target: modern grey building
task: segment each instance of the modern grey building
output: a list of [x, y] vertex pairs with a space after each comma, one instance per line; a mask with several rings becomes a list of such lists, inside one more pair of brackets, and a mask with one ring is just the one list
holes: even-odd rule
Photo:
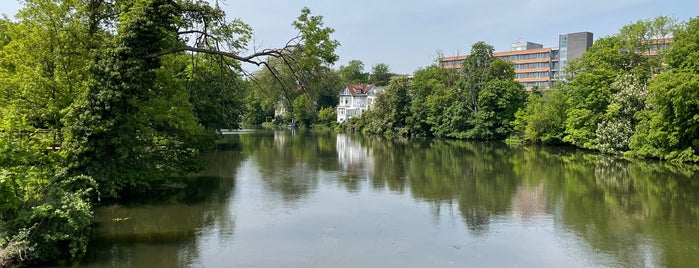
[[593, 33], [589, 32], [579, 32], [577, 33], [571, 33], [559, 36], [559, 57], [560, 57], [558, 70], [561, 72], [564, 71], [568, 61], [581, 57], [585, 52], [589, 50], [593, 43]]
[[[536, 87], [545, 88], [550, 88], [554, 82], [565, 78], [563, 72], [568, 62], [572, 60], [580, 57], [592, 46], [593, 40], [593, 34], [589, 32], [579, 32], [559, 35], [559, 48], [545, 48], [540, 44], [518, 40], [513, 43], [511, 47], [511, 51], [499, 52], [493, 53], [493, 56], [512, 63], [515, 70], [515, 79], [528, 89]], [[454, 57], [445, 57], [439, 59], [441, 66], [448, 69], [457, 69], [461, 68], [462, 63], [466, 56], [456, 56]]]

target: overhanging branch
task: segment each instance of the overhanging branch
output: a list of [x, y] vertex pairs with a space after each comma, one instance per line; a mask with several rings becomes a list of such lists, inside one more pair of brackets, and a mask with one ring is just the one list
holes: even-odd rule
[[167, 55], [185, 51], [202, 53], [222, 56], [234, 59], [239, 61], [248, 63], [253, 64], [258, 66], [262, 65], [265, 61], [258, 60], [258, 58], [271, 56], [272, 57], [283, 58], [285, 52], [296, 46], [293, 45], [289, 45], [281, 49], [268, 49], [245, 56], [242, 56], [234, 53], [211, 49], [193, 47], [191, 46], [185, 46], [177, 47], [161, 51], [147, 55], [148, 58], [155, 58]]

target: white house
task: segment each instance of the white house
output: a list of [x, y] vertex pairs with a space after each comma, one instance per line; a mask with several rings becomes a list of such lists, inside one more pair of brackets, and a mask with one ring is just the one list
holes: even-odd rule
[[376, 98], [376, 94], [383, 92], [384, 87], [375, 86], [372, 84], [347, 84], [343, 90], [339, 93], [339, 103], [337, 107], [337, 122], [342, 123], [347, 121], [351, 118], [357, 116], [361, 116], [362, 113], [373, 106]]

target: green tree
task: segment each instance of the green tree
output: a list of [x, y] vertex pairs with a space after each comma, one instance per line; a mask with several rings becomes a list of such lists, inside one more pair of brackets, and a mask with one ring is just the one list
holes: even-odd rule
[[570, 63], [567, 73], [575, 75], [566, 86], [567, 90], [569, 108], [567, 113], [566, 126], [564, 141], [579, 147], [591, 149], [598, 149], [598, 139], [596, 133], [599, 124], [603, 121], [613, 95], [621, 89], [612, 87], [618, 76], [631, 75], [642, 81], [647, 79], [647, 59], [642, 55], [635, 53], [623, 53], [621, 40], [617, 37], [607, 37], [600, 39], [580, 58]]
[[325, 129], [330, 128], [328, 129], [333, 129], [337, 126], [336, 119], [337, 121], [337, 116], [336, 111], [334, 108], [330, 107], [325, 107], [327, 108], [321, 108], [318, 113], [318, 123], [321, 127]]
[[378, 86], [384, 86], [388, 85], [392, 75], [390, 71], [388, 64], [380, 63], [375, 65], [372, 68], [372, 72], [370, 76], [370, 82], [375, 85]]
[[575, 76], [567, 86], [569, 106], [566, 123], [566, 134], [564, 141], [580, 147], [611, 153], [628, 150], [630, 137], [638, 121], [634, 115], [642, 109], [648, 83], [651, 77], [664, 69], [664, 51], [676, 28], [674, 19], [663, 16], [650, 20], [641, 20], [623, 27], [616, 36], [603, 38], [599, 40], [580, 58], [570, 64], [567, 72]]
[[259, 125], [267, 121], [268, 118], [272, 118], [274, 115], [274, 104], [266, 105], [262, 97], [260, 96], [261, 92], [257, 87], [253, 85], [246, 93], [246, 97], [244, 101], [245, 105], [244, 124]]
[[189, 94], [189, 102], [191, 103], [193, 111], [201, 125], [210, 130], [227, 129], [235, 129], [239, 128], [245, 110], [242, 96], [250, 91], [251, 83], [243, 80], [240, 73], [222, 64], [221, 59], [216, 57], [201, 55], [189, 57], [183, 55], [178, 57], [178, 61], [183, 61], [188, 62], [184, 71], [186, 75], [184, 83], [186, 83], [186, 89]]
[[98, 57], [92, 70], [93, 78], [84, 99], [74, 102], [64, 122], [66, 126], [64, 146], [69, 157], [71, 174], [86, 174], [92, 177], [99, 183], [101, 192], [108, 196], [117, 196], [123, 189], [138, 190], [148, 189], [153, 183], [166, 178], [172, 174], [196, 170], [193, 160], [197, 150], [196, 144], [203, 131], [193, 115], [182, 84], [172, 80], [172, 71], [162, 68], [160, 59], [148, 56], [176, 45], [177, 40], [176, 33], [177, 6], [167, 1], [136, 1], [121, 17], [115, 40], [102, 56]]
[[90, 49], [98, 37], [88, 35], [82, 17], [85, 13], [83, 4], [76, 0], [66, 1], [28, 0], [18, 14], [16, 23], [2, 21], [4, 45], [0, 54], [0, 91], [4, 92], [0, 98], [0, 105], [13, 105], [27, 116], [33, 126], [46, 129], [59, 129], [61, 125], [62, 110], [69, 106], [74, 99], [85, 91], [84, 85], [88, 78], [91, 55]]
[[39, 130], [30, 125], [30, 121], [14, 106], [0, 108], [0, 174], [0, 210], [0, 266], [11, 265], [22, 258], [38, 261], [45, 261], [57, 259], [73, 259], [81, 257], [86, 250], [92, 214], [90, 199], [94, 193], [95, 185], [91, 179], [84, 176], [68, 177], [62, 165], [62, 159], [56, 151], [45, 150], [55, 142], [51, 133]]
[[[663, 73], [655, 77], [650, 84], [648, 100], [649, 109], [640, 115], [641, 120], [636, 127], [636, 132], [631, 139], [632, 155], [637, 155], [670, 160], [680, 162], [699, 162], [699, 74], [695, 71], [679, 68], [671, 72]], [[699, 30], [699, 20], [694, 19], [688, 30]], [[677, 42], [684, 42], [681, 33], [678, 37]], [[677, 53], [672, 47], [669, 53]], [[678, 66], [670, 66], [674, 68]]]
[[103, 32], [89, 31], [90, 19], [99, 13], [85, 1], [63, 1], [30, 0], [24, 1], [14, 23], [4, 18], [0, 21], [0, 92], [0, 152], [0, 199], [4, 203], [0, 207], [0, 266], [15, 265], [14, 261], [28, 260], [39, 262], [57, 259], [73, 259], [81, 257], [86, 250], [92, 214], [90, 199], [96, 188], [91, 179], [83, 175], [74, 176], [66, 174], [64, 158], [58, 151], [46, 149], [60, 147], [60, 130], [63, 126], [61, 119], [65, 114], [65, 109], [84, 93], [90, 75], [89, 68], [92, 56], [96, 54], [107, 35]]
[[364, 73], [364, 63], [359, 60], [351, 60], [347, 66], [340, 66], [339, 71], [341, 75], [344, 82], [352, 84], [365, 83], [369, 82], [368, 73]]
[[261, 70], [253, 74], [253, 84], [259, 92], [252, 93], [255, 102], [259, 102], [263, 111], [274, 110], [277, 106], [282, 105], [289, 113], [293, 114], [295, 108], [294, 101], [303, 95], [307, 95], [319, 108], [324, 107], [333, 107], [337, 105], [339, 92], [342, 88], [341, 78], [337, 72], [326, 66], [318, 66], [313, 74], [304, 75], [304, 82], [301, 82], [297, 69], [301, 67], [291, 62], [292, 66], [287, 65], [283, 59], [271, 58], [267, 62], [267, 68]]
[[463, 72], [466, 83], [466, 85], [470, 92], [470, 101], [468, 107], [472, 112], [477, 113], [479, 109], [478, 95], [490, 78], [488, 74], [491, 65], [495, 59], [493, 56], [494, 47], [481, 41], [474, 44], [471, 49], [471, 52], [463, 63]]
[[266, 68], [260, 70], [252, 75], [252, 80], [257, 92], [253, 94], [264, 110], [274, 111], [279, 106], [285, 107], [287, 111], [293, 113], [293, 102], [303, 91], [300, 87], [299, 83], [294, 74], [293, 69], [284, 63], [283, 59], [277, 58], [269, 58], [266, 63]]
[[427, 112], [426, 122], [430, 125], [430, 130], [433, 136], [444, 138], [447, 137], [453, 137], [453, 133], [463, 130], [469, 119], [470, 111], [466, 108], [461, 99], [457, 88], [449, 87], [443, 90], [436, 91], [428, 96], [426, 100]]
[[378, 93], [375, 105], [368, 113], [367, 118], [362, 118], [367, 126], [365, 131], [383, 135], [387, 137], [402, 136], [409, 136], [407, 125], [407, 119], [410, 113], [409, 109], [411, 100], [409, 93], [410, 89], [410, 84], [407, 78], [403, 77], [393, 77], [383, 93]]
[[0, 18], [0, 101], [1, 199], [9, 201], [0, 205], [0, 264], [4, 265], [21, 254], [34, 260], [42, 261], [60, 258], [76, 258], [84, 253], [89, 233], [92, 191], [97, 190], [104, 197], [115, 197], [127, 191], [144, 191], [154, 184], [173, 175], [198, 169], [197, 152], [212, 145], [214, 128], [237, 126], [242, 109], [240, 100], [246, 95], [247, 83], [240, 78], [241, 63], [264, 65], [267, 57], [278, 58], [292, 70], [302, 91], [314, 82], [312, 75], [338, 60], [333, 50], [340, 44], [329, 37], [334, 30], [323, 25], [321, 16], [312, 16], [306, 7], [293, 25], [300, 34], [282, 48], [242, 55], [253, 30], [238, 19], [227, 22], [225, 12], [204, 1], [133, 0], [127, 1], [75, 0], [63, 1], [27, 0], [15, 22]]
[[339, 101], [338, 94], [343, 88], [343, 84], [342, 79], [338, 71], [327, 68], [320, 74], [318, 83], [314, 84], [316, 85], [317, 104], [319, 108], [336, 107]]
[[634, 23], [623, 26], [620, 30], [618, 35], [622, 42], [622, 45], [626, 51], [642, 54], [648, 56], [647, 72], [652, 75], [660, 73], [664, 65], [663, 54], [668, 45], [668, 40], [672, 39], [673, 33], [678, 27], [674, 18], [665, 16], [659, 16], [653, 19], [640, 20]]
[[316, 109], [314, 104], [310, 97], [305, 93], [297, 98], [293, 102], [293, 116], [296, 122], [300, 123], [304, 126], [308, 127], [315, 121], [316, 117]]
[[[408, 119], [408, 124], [410, 128], [411, 135], [423, 137], [433, 135], [430, 122], [427, 118], [439, 119], [439, 112], [431, 113], [434, 110], [438, 110], [440, 105], [429, 101], [430, 96], [443, 92], [448, 88], [453, 88], [456, 84], [456, 79], [454, 76], [458, 71], [445, 69], [437, 65], [432, 65], [425, 68], [419, 69], [415, 71], [411, 86], [411, 94], [412, 98], [410, 106], [410, 116]], [[436, 104], [432, 108], [427, 104]]]
[[482, 140], [503, 140], [512, 134], [514, 129], [512, 124], [515, 119], [515, 114], [519, 108], [523, 106], [526, 97], [523, 86], [514, 80], [513, 76], [505, 80], [495, 79], [488, 82], [478, 95], [478, 102], [481, 107], [475, 116], [474, 128], [470, 131], [469, 136], [472, 138]]
[[566, 115], [568, 107], [567, 98], [567, 94], [558, 88], [553, 90], [540, 92], [535, 91], [527, 96], [526, 105], [518, 110], [515, 116], [516, 118], [514, 125], [515, 131], [526, 141], [534, 143], [547, 144], [562, 144], [564, 135]]
[[611, 98], [610, 103], [607, 108], [606, 114], [598, 126], [596, 133], [598, 141], [598, 148], [601, 152], [608, 153], [620, 153], [629, 150], [630, 139], [633, 133], [633, 129], [637, 124], [636, 114], [645, 109], [645, 104], [647, 92], [645, 83], [637, 79], [632, 75], [625, 75], [623, 76], [618, 76], [612, 87], [616, 92]]

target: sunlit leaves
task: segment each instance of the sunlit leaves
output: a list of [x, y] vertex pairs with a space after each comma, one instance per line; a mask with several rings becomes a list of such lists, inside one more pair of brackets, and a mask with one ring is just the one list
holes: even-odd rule
[[301, 66], [316, 66], [331, 65], [337, 61], [339, 57], [335, 54], [335, 50], [340, 44], [337, 40], [333, 40], [330, 36], [335, 30], [328, 27], [323, 27], [323, 16], [312, 16], [309, 8], [303, 8], [297, 20], [292, 24], [299, 32], [299, 36], [300, 40], [299, 47], [302, 57], [300, 61]]

